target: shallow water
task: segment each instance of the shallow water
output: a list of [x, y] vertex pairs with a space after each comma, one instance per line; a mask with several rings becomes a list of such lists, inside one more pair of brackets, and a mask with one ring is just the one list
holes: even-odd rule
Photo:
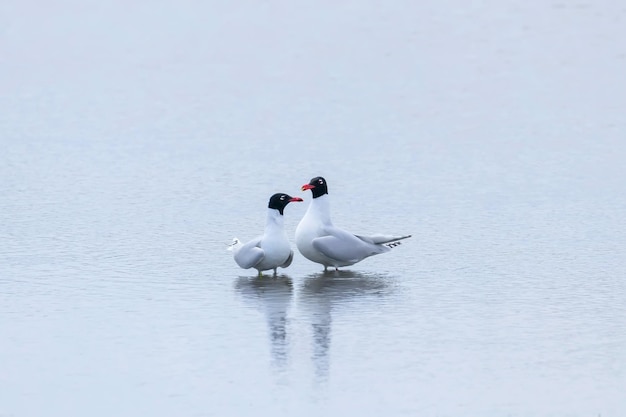
[[[3, 64], [0, 68], [0, 195], [0, 416], [80, 415], [107, 416], [317, 415], [462, 416], [613, 416], [626, 414], [626, 298], [625, 145], [626, 84], [625, 9], [619, 3], [534, 5], [522, 2], [486, 3], [471, 8], [463, 3], [353, 3], [261, 4], [121, 3], [77, 6], [68, 1], [54, 9], [32, 12], [27, 3], [10, 1], [1, 5]], [[226, 248], [234, 235], [245, 241], [262, 232], [269, 195], [279, 191], [305, 198], [284, 210], [290, 238], [311, 197], [299, 187], [318, 174], [328, 179], [334, 223], [356, 233], [410, 233], [414, 236], [389, 252], [336, 272], [326, 272], [297, 254], [292, 265], [274, 277], [238, 268]]]

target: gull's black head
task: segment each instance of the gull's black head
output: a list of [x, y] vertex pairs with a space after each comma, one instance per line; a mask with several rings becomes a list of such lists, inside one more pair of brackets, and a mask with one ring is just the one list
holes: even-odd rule
[[281, 215], [283, 215], [283, 211], [286, 206], [291, 202], [299, 202], [304, 201], [298, 197], [292, 197], [287, 194], [281, 193], [275, 193], [270, 199], [268, 204], [268, 208], [274, 209], [278, 210]]
[[309, 183], [302, 186], [302, 191], [309, 189], [312, 191], [313, 198], [316, 198], [328, 193], [327, 185], [326, 181], [323, 177], [319, 176], [318, 177], [312, 178]]

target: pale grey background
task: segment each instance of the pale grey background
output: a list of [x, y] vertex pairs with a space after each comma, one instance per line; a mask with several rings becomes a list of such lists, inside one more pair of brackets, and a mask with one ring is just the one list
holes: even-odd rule
[[[621, 416], [626, 414], [626, 286], [625, 225], [626, 5], [618, 1], [311, 1], [60, 1], [3, 0], [0, 11], [0, 417], [77, 416], [376, 415], [395, 416]], [[335, 223], [355, 232], [411, 233], [415, 236], [391, 252], [365, 261], [337, 275], [319, 276], [321, 268], [300, 257], [277, 279], [254, 279], [254, 271], [239, 270], [224, 248], [233, 236], [248, 240], [262, 231], [268, 197], [277, 190], [305, 197], [305, 202], [286, 207], [286, 224], [291, 236], [311, 197], [298, 188], [316, 174], [328, 179]]]

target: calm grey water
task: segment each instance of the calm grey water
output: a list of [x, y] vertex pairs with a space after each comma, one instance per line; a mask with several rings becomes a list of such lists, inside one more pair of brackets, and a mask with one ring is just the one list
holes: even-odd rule
[[[420, 2], [247, 2], [41, 2], [7, 0], [0, 9], [0, 417], [77, 416], [241, 416], [248, 415], [495, 416], [626, 416], [626, 191], [626, 43], [626, 7], [620, 2]], [[225, 248], [234, 236], [247, 240], [262, 232], [269, 195], [279, 191], [306, 198], [284, 211], [290, 238], [311, 197], [298, 188], [317, 174], [328, 178], [334, 223], [356, 233], [411, 233], [414, 237], [392, 251], [336, 273], [321, 274], [321, 267], [299, 256], [275, 278], [238, 268]]]

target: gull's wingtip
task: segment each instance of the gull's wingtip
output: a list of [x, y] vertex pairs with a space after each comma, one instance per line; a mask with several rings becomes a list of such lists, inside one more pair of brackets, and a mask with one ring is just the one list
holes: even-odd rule
[[406, 235], [394, 239], [391, 241], [384, 243], [385, 246], [389, 248], [393, 248], [402, 244], [401, 240], [406, 239], [412, 237], [412, 235]]

